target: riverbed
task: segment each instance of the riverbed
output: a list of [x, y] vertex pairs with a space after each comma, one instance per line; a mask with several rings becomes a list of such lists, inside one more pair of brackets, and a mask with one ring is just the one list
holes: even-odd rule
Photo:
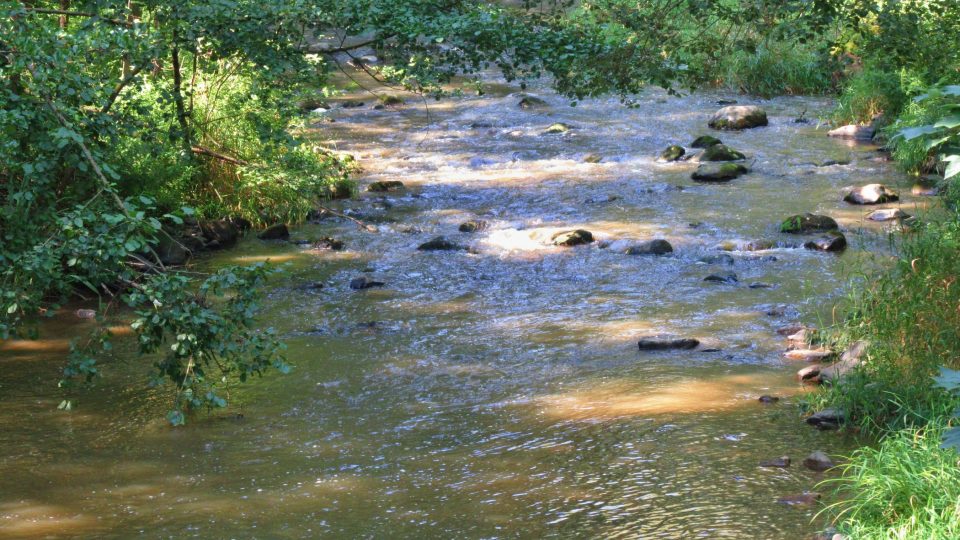
[[[91, 328], [66, 310], [47, 324], [39, 341], [10, 342], [0, 346], [0, 536], [15, 538], [570, 538], [805, 538], [825, 525], [815, 506], [785, 505], [777, 498], [814, 490], [825, 475], [804, 470], [798, 462], [815, 449], [842, 456], [858, 444], [849, 432], [819, 432], [803, 425], [795, 373], [804, 364], [781, 357], [786, 344], [777, 329], [793, 323], [830, 324], [835, 302], [858, 271], [887, 256], [890, 225], [864, 219], [871, 209], [841, 201], [844, 186], [881, 182], [901, 192], [899, 206], [912, 215], [923, 201], [910, 195], [911, 182], [871, 146], [830, 139], [817, 119], [833, 107], [829, 98], [789, 97], [761, 100], [709, 91], [678, 97], [651, 88], [630, 108], [615, 98], [579, 101], [576, 106], [540, 85], [525, 90], [548, 104], [537, 110], [521, 109], [519, 85], [487, 83], [484, 94], [425, 100], [402, 94], [407, 103], [375, 109], [376, 97], [359, 87], [330, 102], [330, 111], [311, 119], [318, 142], [358, 158], [360, 189], [376, 181], [402, 180], [404, 189], [329, 203], [332, 208], [378, 228], [375, 234], [335, 216], [293, 229], [293, 241], [335, 237], [347, 245], [342, 252], [248, 237], [236, 248], [195, 261], [197, 270], [270, 259], [286, 271], [270, 283], [260, 321], [283, 335], [294, 370], [233, 389], [229, 411], [196, 415], [181, 429], [164, 425], [170, 389], [142, 390], [150, 367], [121, 337], [117, 356], [104, 362], [105, 377], [80, 395], [72, 412], [55, 409], [62, 397], [55, 384], [69, 338]], [[751, 173], [723, 185], [691, 182], [692, 162], [660, 163], [656, 156], [670, 144], [685, 145], [707, 133], [746, 154]], [[777, 229], [784, 217], [801, 212], [824, 213], [838, 220], [851, 246], [841, 255], [805, 250]], [[770, 126], [737, 132], [714, 132], [705, 126], [720, 99], [764, 106]], [[637, 338], [655, 333], [697, 338], [701, 346], [685, 351], [638, 351]], [[624, 248], [651, 239], [667, 239], [675, 251], [665, 256], [630, 256]], [[596, 241], [576, 248], [551, 245], [552, 234], [569, 229], [588, 229]], [[416, 247], [441, 234], [469, 249], [426, 253]], [[354, 291], [350, 280], [365, 275], [386, 285]], [[792, 456], [791, 468], [760, 468], [760, 460]], [[737, 283], [704, 282], [706, 275], [734, 271]], [[483, 220], [487, 227], [472, 234], [458, 230], [467, 220]], [[749, 252], [748, 242], [772, 240], [772, 248]], [[565, 133], [543, 133], [557, 121], [571, 127]], [[771, 406], [757, 402], [765, 394], [782, 398]], [[364, 101], [363, 107], [341, 108], [347, 99]], [[733, 262], [702, 262], [722, 253]]]

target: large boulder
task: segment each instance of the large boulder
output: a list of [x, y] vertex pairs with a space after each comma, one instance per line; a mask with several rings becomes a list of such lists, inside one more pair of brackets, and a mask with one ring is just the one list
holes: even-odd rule
[[868, 141], [872, 139], [875, 133], [875, 128], [871, 125], [863, 126], [851, 124], [839, 127], [828, 132], [828, 136], [836, 138], [859, 140], [864, 141]]
[[736, 105], [724, 107], [715, 113], [708, 122], [709, 127], [720, 130], [739, 130], [769, 125], [765, 111], [761, 108], [756, 106], [744, 106]]
[[708, 135], [698, 136], [690, 145], [693, 148], [707, 148], [714, 145], [722, 144], [721, 140], [712, 136]]
[[881, 221], [903, 220], [912, 217], [898, 208], [891, 208], [889, 209], [879, 209], [871, 212], [865, 217], [869, 220], [874, 221]]
[[881, 184], [874, 183], [854, 188], [845, 194], [843, 200], [851, 204], [866, 205], [882, 204], [899, 200], [898, 194]]
[[673, 247], [668, 241], [661, 239], [656, 239], [628, 247], [625, 251], [626, 254], [631, 255], [664, 255], [673, 252]]
[[700, 157], [700, 161], [736, 161], [745, 159], [745, 155], [722, 144], [716, 144], [707, 148]]
[[727, 182], [740, 176], [747, 173], [748, 169], [744, 165], [737, 163], [703, 163], [692, 173], [691, 177], [694, 181], [703, 182]]
[[679, 160], [685, 154], [685, 150], [682, 146], [676, 145], [671, 145], [662, 152], [659, 157], [659, 161], [664, 162], [670, 162]]
[[241, 232], [240, 226], [244, 225], [241, 221], [228, 220], [213, 220], [209, 221], [201, 221], [198, 225], [204, 244], [205, 249], [220, 249], [230, 247], [236, 244], [240, 236]]
[[583, 229], [577, 229], [575, 230], [558, 232], [551, 237], [551, 240], [554, 245], [570, 247], [579, 245], [592, 243], [594, 238], [591, 232]]
[[262, 231], [258, 236], [259, 239], [264, 240], [288, 240], [290, 236], [289, 230], [285, 224], [280, 223], [271, 226]]
[[783, 221], [780, 227], [780, 231], [784, 233], [798, 234], [802, 234], [831, 231], [839, 228], [837, 222], [828, 216], [807, 213], [792, 216]]

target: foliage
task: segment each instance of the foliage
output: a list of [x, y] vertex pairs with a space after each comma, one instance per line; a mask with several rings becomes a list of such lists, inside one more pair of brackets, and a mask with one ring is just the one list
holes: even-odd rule
[[903, 87], [901, 74], [893, 73], [871, 68], [867, 68], [854, 75], [846, 82], [836, 108], [832, 116], [834, 121], [839, 124], [868, 124], [882, 117], [895, 117], [908, 101], [908, 97]]
[[742, 92], [767, 97], [788, 94], [815, 94], [822, 93], [830, 89], [831, 83], [829, 76], [828, 61], [809, 49], [798, 44], [787, 42], [760, 46], [755, 52], [735, 51], [725, 57], [722, 69], [722, 83]]
[[843, 477], [824, 481], [824, 485], [837, 487], [840, 501], [828, 507], [828, 511], [838, 517], [841, 530], [850, 538], [886, 540], [892, 539], [945, 540], [960, 537], [960, 471], [956, 451], [939, 449], [940, 439], [944, 426], [940, 421], [921, 428], [901, 431], [883, 440], [876, 448], [866, 447], [857, 450], [848, 462], [840, 466]]
[[[954, 85], [941, 88], [933, 88], [913, 100], [920, 112], [913, 117], [901, 118], [897, 124], [898, 130], [892, 140], [896, 152], [900, 153], [901, 159], [919, 169], [922, 163], [932, 156], [934, 163], [944, 162], [944, 178], [948, 180], [960, 174], [960, 86]], [[911, 161], [906, 161], [908, 155]]]

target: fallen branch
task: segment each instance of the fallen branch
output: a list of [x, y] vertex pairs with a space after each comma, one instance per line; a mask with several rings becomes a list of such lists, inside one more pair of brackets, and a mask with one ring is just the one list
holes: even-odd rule
[[191, 148], [192, 152], [199, 155], [203, 155], [215, 158], [225, 162], [241, 166], [248, 166], [250, 163], [244, 160], [226, 155], [201, 146], [192, 146]]
[[317, 204], [317, 209], [327, 212], [335, 216], [347, 219], [353, 222], [368, 232], [377, 233], [378, 229], [374, 226], [366, 223], [356, 218], [333, 210], [324, 206]]

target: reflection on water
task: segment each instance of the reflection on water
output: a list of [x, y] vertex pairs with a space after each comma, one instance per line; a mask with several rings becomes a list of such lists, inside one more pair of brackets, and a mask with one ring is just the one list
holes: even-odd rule
[[[347, 220], [330, 219], [292, 231], [296, 240], [340, 237], [348, 248], [339, 253], [251, 239], [199, 266], [270, 260], [288, 268], [271, 289], [262, 321], [286, 336], [295, 372], [232, 390], [237, 409], [218, 415], [200, 415], [184, 429], [169, 429], [161, 419], [170, 397], [161, 391], [141, 392], [150, 361], [135, 359], [126, 341], [104, 367], [110, 375], [76, 396], [74, 412], [56, 411], [61, 395], [53, 385], [69, 339], [90, 325], [65, 314], [50, 322], [43, 341], [5, 343], [0, 350], [0, 536], [9, 537], [388, 537], [800, 538], [817, 529], [813, 508], [777, 504], [777, 497], [812, 489], [822, 476], [799, 469], [759, 469], [759, 461], [789, 454], [796, 461], [815, 449], [842, 454], [855, 444], [847, 436], [804, 429], [797, 416], [794, 365], [781, 359], [782, 343], [774, 330], [806, 313], [825, 317], [850, 268], [866, 264], [886, 247], [884, 225], [865, 221], [867, 210], [840, 202], [841, 187], [876, 181], [901, 189], [904, 210], [916, 213], [909, 182], [868, 148], [830, 140], [815, 125], [793, 123], [802, 110], [827, 111], [827, 100], [784, 97], [765, 102], [771, 127], [719, 136], [748, 155], [754, 172], [725, 185], [699, 185], [688, 180], [694, 163], [661, 164], [654, 159], [668, 144], [687, 144], [701, 134], [719, 96], [707, 93], [676, 99], [651, 89], [632, 110], [613, 100], [586, 101], [570, 109], [562, 98], [539, 92], [553, 107], [536, 113], [519, 110], [514, 88], [501, 84], [501, 93], [391, 109], [335, 109], [318, 133], [363, 161], [362, 182], [402, 179], [407, 190], [337, 203], [337, 209], [377, 225], [380, 233], [366, 233]], [[807, 210], [836, 216], [854, 247], [840, 257], [784, 247], [776, 226], [785, 216]], [[700, 338], [702, 350], [640, 354], [635, 338], [658, 332]], [[732, 264], [700, 262], [722, 243], [771, 240], [782, 247], [757, 252], [731, 251]], [[570, 250], [549, 245], [552, 233], [573, 228], [592, 230], [597, 242]], [[655, 238], [670, 240], [676, 252], [662, 257], [624, 255], [628, 245]], [[415, 247], [440, 234], [471, 248], [467, 251], [420, 252]], [[364, 274], [387, 283], [383, 289], [351, 290], [349, 280]], [[705, 275], [733, 270], [738, 284], [706, 283]], [[482, 218], [489, 226], [478, 233], [460, 233], [459, 223]], [[542, 134], [554, 121], [574, 126], [568, 134]], [[765, 407], [755, 400], [761, 393], [782, 396], [781, 403]], [[600, 163], [584, 163], [588, 153], [602, 156]], [[827, 159], [850, 164], [820, 166]]]

